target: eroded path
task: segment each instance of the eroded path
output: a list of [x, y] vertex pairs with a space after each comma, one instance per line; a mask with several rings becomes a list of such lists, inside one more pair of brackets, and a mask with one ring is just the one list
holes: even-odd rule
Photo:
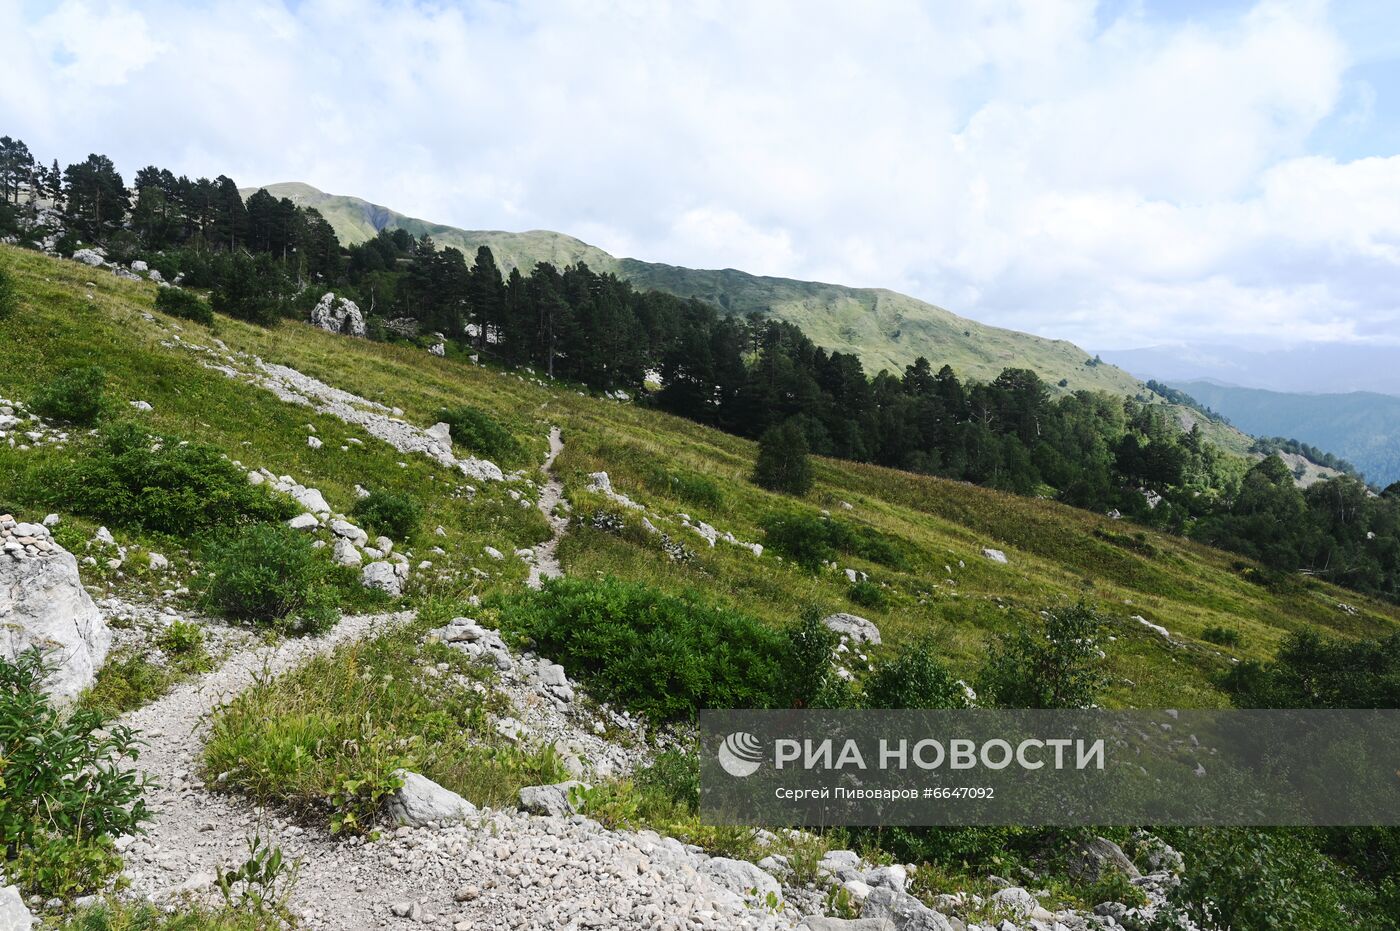
[[539, 589], [545, 579], [560, 577], [563, 573], [557, 555], [557, 547], [568, 526], [568, 517], [556, 512], [556, 507], [562, 503], [564, 498], [563, 485], [554, 472], [553, 467], [555, 461], [564, 448], [560, 427], [552, 426], [549, 435], [549, 451], [541, 468], [546, 480], [538, 501], [538, 507], [551, 526], [551, 538], [535, 548], [535, 561], [530, 569], [527, 585], [534, 589]]

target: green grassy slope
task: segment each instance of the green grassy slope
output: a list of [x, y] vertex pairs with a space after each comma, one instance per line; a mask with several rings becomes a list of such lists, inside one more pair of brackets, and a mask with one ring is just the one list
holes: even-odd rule
[[[629, 525], [621, 534], [577, 526], [559, 550], [567, 572], [582, 576], [604, 571], [674, 590], [689, 590], [779, 624], [794, 618], [807, 606], [861, 613], [873, 618], [896, 646], [925, 631], [935, 633], [957, 670], [970, 674], [994, 633], [1010, 628], [1047, 603], [1088, 597], [1114, 621], [1112, 702], [1140, 706], [1222, 704], [1211, 679], [1235, 658], [1266, 658], [1288, 631], [1312, 624], [1341, 635], [1373, 635], [1397, 629], [1400, 609], [1308, 580], [1279, 591], [1246, 580], [1237, 557], [1062, 506], [948, 481], [834, 460], [819, 460], [815, 492], [801, 503], [763, 491], [746, 481], [756, 453], [753, 443], [670, 416], [470, 364], [460, 357], [437, 358], [417, 349], [334, 336], [294, 322], [267, 330], [219, 317], [213, 330], [153, 313], [154, 286], [2, 246], [0, 258], [15, 274], [22, 302], [17, 314], [0, 323], [0, 348], [13, 363], [0, 368], [0, 396], [22, 399], [69, 365], [94, 362], [106, 367], [117, 400], [148, 399], [151, 425], [214, 444], [250, 465], [261, 465], [322, 489], [335, 508], [348, 508], [356, 482], [414, 493], [427, 507], [419, 532], [404, 543], [420, 551], [439, 542], [448, 552], [436, 561], [458, 571], [475, 564], [493, 573], [489, 581], [463, 576], [462, 587], [478, 590], [523, 579], [523, 564], [480, 560], [487, 543], [507, 552], [540, 540], [544, 522], [506, 497], [507, 488], [485, 487], [473, 503], [445, 495], [446, 474], [422, 456], [405, 456], [375, 441], [338, 448], [356, 429], [277, 400], [266, 391], [208, 370], [183, 342], [209, 346], [216, 337], [232, 348], [290, 365], [345, 389], [403, 409], [406, 420], [427, 426], [441, 405], [467, 403], [492, 411], [539, 455], [548, 424], [561, 425], [567, 446], [557, 465], [578, 515], [616, 506], [588, 490], [588, 472], [607, 470], [617, 488], [647, 505], [659, 527], [694, 551], [694, 559], [676, 563], [640, 527], [636, 512], [620, 512]], [[850, 603], [845, 575], [832, 569], [815, 573], [723, 543], [711, 549], [676, 517], [681, 511], [744, 540], [763, 542], [763, 518], [784, 509], [818, 512], [873, 529], [907, 554], [897, 568], [851, 558], [841, 560], [886, 587], [886, 606], [871, 610]], [[0, 501], [23, 507], [23, 476], [33, 474], [37, 457], [68, 455], [52, 451], [19, 451], [0, 443]], [[1230, 651], [1198, 639], [1208, 625], [1237, 628], [1244, 642]], [[1136, 614], [1170, 629], [1170, 643], [1131, 618]], [[1001, 566], [980, 556], [983, 546], [1003, 549], [1010, 563]], [[306, 423], [314, 423], [325, 448], [308, 449]], [[431, 534], [440, 523], [449, 536]]]

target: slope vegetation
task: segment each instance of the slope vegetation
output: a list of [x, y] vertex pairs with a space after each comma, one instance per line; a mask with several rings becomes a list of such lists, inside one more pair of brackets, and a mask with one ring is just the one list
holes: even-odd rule
[[[1213, 679], [1236, 659], [1270, 657], [1287, 632], [1311, 625], [1348, 637], [1394, 631], [1400, 610], [1311, 580], [1272, 585], [1237, 557], [1056, 504], [872, 466], [820, 459], [813, 494], [799, 501], [766, 492], [749, 483], [756, 450], [751, 442], [650, 410], [416, 349], [337, 336], [294, 322], [265, 329], [218, 316], [211, 328], [154, 313], [154, 285], [2, 246], [0, 257], [16, 277], [20, 306], [0, 327], [6, 358], [22, 362], [0, 366], [0, 396], [24, 399], [74, 364], [99, 364], [106, 370], [114, 398], [150, 401], [149, 426], [215, 445], [232, 457], [319, 488], [340, 509], [354, 501], [356, 484], [412, 494], [424, 505], [420, 528], [399, 544], [421, 552], [438, 545], [437, 568], [470, 592], [524, 581], [525, 563], [482, 558], [486, 545], [508, 554], [549, 537], [539, 513], [508, 497], [503, 482], [482, 487], [470, 501], [459, 498], [430, 458], [400, 453], [339, 420], [281, 401], [265, 388], [206, 368], [204, 347], [220, 345], [285, 365], [403, 412], [409, 424], [431, 425], [442, 407], [467, 404], [493, 413], [539, 463], [551, 425], [561, 428], [566, 446], [555, 467], [577, 522], [557, 553], [566, 573], [583, 577], [604, 573], [703, 598], [775, 623], [787, 623], [808, 608], [857, 611], [874, 619], [894, 645], [933, 633], [955, 669], [973, 669], [994, 634], [1014, 628], [1044, 605], [1087, 598], [1114, 623], [1112, 703], [1138, 706], [1223, 704]], [[776, 554], [764, 529], [776, 514], [820, 521], [823, 509], [878, 547], [834, 554], [834, 565], [809, 568]], [[0, 502], [24, 511], [36, 457], [66, 457], [66, 449], [25, 449], [0, 443]], [[611, 488], [643, 506], [658, 534], [643, 531], [641, 514], [605, 493], [592, 473], [608, 471]], [[867, 574], [881, 596], [859, 605], [845, 569]], [[1207, 628], [1233, 628], [1241, 641], [1228, 649], [1203, 640]], [[761, 556], [725, 538], [771, 545]], [[1005, 551], [1006, 564], [985, 557], [984, 547]], [[308, 423], [323, 444], [308, 446]], [[712, 546], [701, 521], [719, 536]]]

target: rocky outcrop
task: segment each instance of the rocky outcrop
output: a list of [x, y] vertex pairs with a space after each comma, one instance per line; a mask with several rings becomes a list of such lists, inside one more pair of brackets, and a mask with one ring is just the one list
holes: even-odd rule
[[73, 260], [93, 267], [101, 267], [105, 262], [105, 258], [98, 251], [91, 249], [81, 249], [74, 252], [72, 256]]
[[355, 303], [344, 297], [338, 297], [332, 292], [327, 292], [312, 310], [310, 320], [313, 325], [330, 332], [359, 337], [365, 336], [365, 324], [363, 315]]
[[466, 820], [477, 813], [475, 806], [456, 793], [417, 773], [400, 770], [393, 774], [402, 781], [402, 785], [391, 797], [387, 805], [387, 814], [397, 824], [415, 827]]
[[25, 905], [17, 887], [9, 884], [0, 889], [0, 931], [29, 931], [36, 921]]
[[852, 614], [842, 612], [823, 617], [821, 624], [839, 635], [857, 643], [869, 643], [877, 645], [881, 643], [881, 636], [878, 627], [868, 619]]
[[75, 698], [93, 682], [108, 652], [112, 635], [105, 621], [80, 581], [76, 558], [52, 540], [48, 528], [40, 524], [19, 522], [11, 515], [0, 515], [0, 628], [0, 655], [9, 660], [34, 647], [45, 651], [50, 670], [44, 689], [56, 699], [67, 701]]

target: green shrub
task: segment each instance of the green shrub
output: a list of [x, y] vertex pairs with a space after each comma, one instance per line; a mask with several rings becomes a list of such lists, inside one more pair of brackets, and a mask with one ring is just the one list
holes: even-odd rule
[[1148, 899], [1144, 891], [1133, 883], [1127, 874], [1116, 868], [1108, 868], [1084, 891], [1084, 898], [1089, 905], [1096, 905], [1107, 902], [1114, 902], [1133, 907], [1140, 907], [1148, 904]]
[[149, 904], [130, 904], [114, 901], [84, 908], [70, 915], [59, 927], [59, 931], [262, 931], [283, 925], [269, 924], [265, 916], [246, 911], [223, 908], [215, 910], [193, 905], [183, 905], [170, 913]]
[[276, 521], [292, 517], [297, 509], [290, 500], [276, 497], [264, 487], [250, 485], [245, 473], [213, 447], [149, 433], [134, 424], [116, 424], [104, 430], [97, 444], [83, 456], [56, 470], [51, 483], [55, 505], [111, 524], [188, 537], [210, 526], [230, 525], [241, 520]]
[[449, 424], [453, 442], [479, 457], [512, 462], [520, 460], [524, 455], [524, 449], [517, 439], [501, 424], [486, 412], [468, 405], [461, 405], [456, 407], [440, 409], [437, 414], [438, 421]]
[[963, 688], [938, 657], [933, 639], [924, 637], [905, 647], [895, 658], [881, 660], [863, 683], [863, 698], [865, 707], [879, 709], [924, 708], [954, 709], [967, 707], [967, 697]]
[[67, 710], [58, 709], [41, 690], [46, 668], [38, 651], [27, 651], [11, 661], [0, 658], [0, 807], [0, 834], [8, 876], [32, 894], [67, 896], [91, 892], [120, 870], [121, 862], [109, 842], [115, 835], [133, 833], [149, 817], [142, 796], [143, 785], [129, 765], [138, 755], [139, 736], [126, 726], [110, 725], [101, 714], [80, 706]]
[[771, 427], [760, 437], [758, 454], [752, 479], [754, 483], [769, 490], [801, 497], [810, 491], [814, 481], [813, 469], [809, 460], [807, 439], [800, 425], [793, 419], [783, 424]]
[[163, 287], [158, 290], [155, 302], [156, 309], [167, 314], [206, 325], [213, 324], [213, 312], [210, 306], [194, 292], [176, 287]]
[[785, 629], [782, 656], [783, 673], [778, 687], [774, 689], [774, 697], [778, 705], [789, 707], [839, 708], [854, 705], [850, 682], [837, 675], [833, 659], [840, 637], [820, 622], [820, 612], [811, 609], [799, 621]]
[[1400, 632], [1381, 640], [1348, 641], [1327, 639], [1312, 629], [1293, 633], [1285, 640], [1274, 660], [1263, 664], [1252, 661], [1233, 666], [1221, 681], [1236, 706], [1250, 708], [1333, 708], [1400, 709]]
[[328, 583], [329, 566], [313, 546], [309, 537], [282, 524], [249, 524], [211, 544], [206, 560], [207, 569], [204, 598], [207, 607], [230, 619], [258, 626], [315, 633], [330, 628], [337, 616], [335, 593]]
[[1203, 926], [1229, 928], [1233, 931], [1269, 931], [1280, 928], [1306, 928], [1312, 931], [1347, 931], [1358, 928], [1396, 929], [1396, 916], [1379, 909], [1371, 889], [1355, 881], [1311, 844], [1309, 832], [1296, 829], [1202, 828], [1165, 830], [1164, 838], [1184, 856], [1186, 872], [1170, 899], [1175, 908]]
[[396, 541], [403, 541], [410, 537], [417, 527], [422, 515], [422, 508], [418, 501], [407, 494], [383, 490], [372, 490], [368, 496], [358, 500], [352, 509], [352, 513], [363, 525], [376, 534], [386, 536]]
[[1105, 623], [1092, 609], [1082, 604], [1056, 607], [1042, 612], [1039, 623], [999, 638], [979, 676], [979, 692], [984, 699], [1001, 707], [1037, 709], [1086, 708], [1093, 704], [1107, 684], [1100, 644]]
[[876, 583], [866, 580], [859, 580], [851, 585], [847, 592], [847, 596], [854, 604], [873, 609], [882, 609], [888, 606], [888, 597], [883, 587]]
[[95, 682], [82, 697], [82, 705], [110, 717], [142, 706], [165, 694], [174, 682], [172, 670], [154, 663], [144, 656], [136, 654], [110, 656], [97, 675]]
[[864, 559], [894, 568], [903, 568], [908, 564], [903, 541], [893, 540], [873, 527], [856, 525], [821, 514], [794, 511], [771, 514], [761, 522], [766, 546], [810, 569], [843, 554]]
[[105, 374], [101, 368], [96, 366], [81, 366], [68, 369], [36, 392], [29, 405], [34, 412], [48, 419], [74, 425], [87, 426], [95, 423], [102, 412], [104, 404]]
[[1220, 626], [1209, 626], [1202, 631], [1202, 639], [1223, 646], [1239, 646], [1242, 641], [1241, 633], [1235, 628]]
[[506, 597], [500, 603], [503, 626], [513, 634], [531, 639], [539, 650], [588, 680], [592, 694], [662, 721], [693, 718], [699, 708], [739, 708], [772, 706], [781, 690], [783, 635], [750, 617], [719, 608], [696, 599], [666, 594], [641, 584], [608, 578], [599, 581], [566, 579], [550, 581], [543, 590]]

